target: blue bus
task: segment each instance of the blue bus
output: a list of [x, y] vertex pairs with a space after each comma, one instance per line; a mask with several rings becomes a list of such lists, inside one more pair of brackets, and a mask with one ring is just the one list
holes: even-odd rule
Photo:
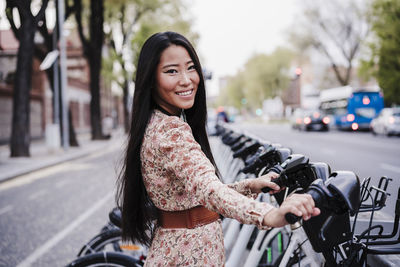
[[379, 88], [359, 88], [355, 89], [349, 86], [340, 87], [322, 90], [320, 94], [320, 109], [327, 115], [331, 115], [333, 124], [339, 129], [346, 130], [369, 130], [371, 120], [376, 117], [383, 108], [384, 108], [383, 95]]

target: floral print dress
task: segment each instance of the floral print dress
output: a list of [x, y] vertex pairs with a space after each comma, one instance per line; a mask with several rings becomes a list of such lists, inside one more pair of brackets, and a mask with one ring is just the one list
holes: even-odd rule
[[[250, 192], [248, 179], [228, 185], [223, 184], [215, 174], [214, 167], [202, 151], [200, 146], [195, 140], [189, 125], [176, 116], [169, 116], [156, 109], [153, 114], [146, 129], [141, 149], [141, 159], [143, 180], [149, 196], [157, 208], [167, 211], [176, 211], [189, 209], [201, 205], [226, 217], [233, 218], [245, 224], [254, 224], [261, 229], [268, 229], [268, 227], [262, 226], [263, 216], [273, 208], [268, 204], [253, 200], [256, 196]], [[157, 227], [155, 234], [144, 266], [223, 266], [225, 262], [222, 227], [221, 220], [215, 222], [192, 229], [181, 228], [171, 229]]]

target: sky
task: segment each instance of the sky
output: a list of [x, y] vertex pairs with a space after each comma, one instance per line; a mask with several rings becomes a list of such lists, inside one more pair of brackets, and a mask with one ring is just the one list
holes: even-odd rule
[[295, 18], [296, 8], [299, 2], [294, 0], [190, 0], [189, 10], [194, 20], [194, 30], [199, 33], [200, 39], [197, 47], [197, 51], [201, 58], [203, 67], [213, 72], [214, 78], [212, 82], [215, 88], [218, 77], [235, 74], [238, 70], [242, 68], [247, 60], [255, 53], [271, 53], [276, 48], [281, 45], [285, 45], [286, 38], [285, 31], [287, 28], [292, 26]]

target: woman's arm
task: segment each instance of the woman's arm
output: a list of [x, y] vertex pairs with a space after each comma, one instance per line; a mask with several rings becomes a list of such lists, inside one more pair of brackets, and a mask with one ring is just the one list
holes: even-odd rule
[[276, 184], [270, 181], [273, 179], [277, 178], [279, 175], [274, 172], [270, 172], [258, 178], [251, 178], [240, 181], [230, 184], [227, 186], [240, 193], [248, 197], [255, 199], [261, 191], [262, 188], [267, 187], [272, 188], [271, 195], [280, 191], [280, 187]]

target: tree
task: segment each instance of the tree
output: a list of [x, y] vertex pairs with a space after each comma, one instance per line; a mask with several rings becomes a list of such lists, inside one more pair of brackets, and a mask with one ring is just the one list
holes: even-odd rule
[[[12, 127], [10, 147], [12, 157], [30, 156], [29, 148], [30, 144], [30, 92], [32, 84], [32, 63], [34, 51], [34, 37], [39, 24], [42, 23], [45, 16], [45, 11], [49, 0], [43, 0], [38, 13], [34, 16], [31, 10], [31, 1], [17, 1], [7, 0], [6, 14], [12, 28], [19, 43], [17, 62], [17, 66], [14, 84], [13, 97]], [[20, 26], [17, 28], [16, 19], [13, 12], [16, 8], [19, 16]]]
[[100, 140], [108, 138], [103, 135], [102, 131], [100, 97], [100, 75], [102, 64], [102, 50], [104, 42], [104, 33], [103, 29], [104, 17], [104, 0], [91, 0], [90, 3], [89, 21], [88, 34], [85, 36], [84, 23], [81, 13], [86, 12], [82, 4], [82, 0], [74, 0], [75, 17], [77, 24], [79, 34], [83, 49], [83, 53], [88, 62], [90, 77], [90, 87], [91, 99], [90, 103], [91, 133], [93, 140]]
[[[130, 126], [129, 121], [128, 99], [129, 95], [129, 84], [133, 77], [133, 67], [131, 62], [132, 58], [131, 53], [131, 42], [135, 27], [143, 15], [149, 12], [152, 12], [158, 8], [160, 4], [159, 0], [150, 1], [132, 0], [120, 0], [107, 3], [106, 1], [106, 11], [105, 22], [107, 26], [106, 39], [106, 43], [110, 49], [110, 57], [106, 61], [103, 69], [104, 77], [109, 81], [117, 81], [123, 92], [123, 103], [124, 125], [125, 132], [128, 132]], [[121, 44], [119, 45], [116, 43], [114, 34], [119, 34], [121, 39]], [[119, 63], [119, 71], [115, 73], [114, 63]]]
[[[137, 58], [141, 47], [146, 39], [152, 34], [158, 31], [169, 30], [173, 30], [178, 31], [187, 36], [192, 37], [197, 35], [190, 33], [190, 21], [186, 20], [181, 17], [182, 11], [185, 7], [180, 0], [153, 0], [149, 1], [137, 0], [118, 0], [106, 4], [105, 20], [106, 30], [106, 43], [110, 49], [109, 57], [105, 60], [105, 64], [103, 69], [104, 77], [109, 80], [117, 81], [119, 85], [123, 90], [124, 126], [126, 133], [129, 129], [128, 94], [129, 83], [134, 80], [134, 76]], [[121, 37], [119, 46], [114, 37], [119, 34]], [[116, 71], [115, 66], [116, 62], [119, 66]]]
[[362, 1], [352, 0], [354, 1], [341, 0], [321, 1], [311, 1], [303, 2], [304, 10], [304, 14], [303, 21], [300, 19], [296, 21], [296, 26], [291, 28], [290, 37], [291, 42], [297, 47], [299, 51], [303, 51], [311, 47], [318, 51], [329, 63], [335, 74], [336, 78], [341, 85], [346, 85], [350, 83], [351, 77], [351, 72], [353, 68], [353, 63], [359, 53], [362, 42], [367, 36], [369, 32], [369, 25], [366, 20], [365, 3]]
[[370, 42], [369, 46], [370, 50], [369, 58], [361, 60], [361, 66], [360, 73], [366, 78], [373, 76], [377, 78], [378, 82], [384, 93], [385, 104], [389, 106], [391, 105], [400, 104], [400, 2], [395, 0], [374, 0], [371, 6], [371, 19], [372, 29], [375, 38], [374, 42]]
[[279, 48], [272, 53], [268, 55], [263, 54], [255, 55], [246, 62], [244, 75], [245, 81], [245, 87], [246, 89], [244, 93], [249, 102], [250, 105], [256, 107], [261, 107], [263, 101], [267, 98], [274, 97], [287, 87], [289, 81], [288, 72], [291, 60], [293, 56], [289, 50], [281, 48]]
[[[48, 53], [55, 49], [54, 44], [58, 42], [59, 36], [57, 29], [58, 25], [58, 19], [56, 20], [56, 24], [52, 30], [49, 30], [47, 24], [46, 20], [46, 16], [44, 16], [43, 21], [39, 24], [38, 31], [42, 35], [44, 42], [43, 44], [35, 44], [34, 55], [41, 63]], [[76, 136], [75, 130], [72, 121], [71, 110], [68, 106], [69, 112], [68, 110], [69, 138], [69, 146], [79, 146]], [[46, 74], [49, 81], [50, 87], [53, 93], [55, 89], [54, 86], [54, 69], [49, 67], [46, 71]], [[65, 1], [66, 9], [64, 21], [73, 13], [73, 6], [70, 6], [68, 0]], [[59, 104], [60, 110], [60, 122], [62, 122], [61, 109], [62, 105]], [[58, 83], [59, 89], [61, 86], [61, 79], [58, 79]], [[55, 62], [57, 71], [60, 71], [56, 60]], [[61, 136], [63, 134], [62, 127], [62, 123], [60, 123]], [[58, 1], [54, 1], [57, 9]], [[59, 102], [60, 104], [62, 100], [59, 94]], [[54, 42], [53, 40], [57, 40]]]
[[223, 105], [222, 101], [229, 105], [232, 105], [238, 108], [242, 107], [244, 98], [248, 106], [255, 109], [261, 107], [263, 101], [267, 98], [273, 97], [281, 95], [282, 91], [286, 89], [289, 83], [290, 79], [288, 74], [291, 60], [293, 59], [293, 54], [290, 50], [283, 48], [279, 48], [270, 54], [255, 54], [245, 64], [244, 70], [240, 71], [234, 76], [229, 79], [226, 88], [224, 88], [219, 100], [219, 104]]
[[246, 98], [245, 97], [244, 90], [245, 86], [244, 79], [244, 74], [241, 70], [234, 76], [229, 78], [226, 87], [222, 89], [217, 102], [219, 106], [226, 106], [224, 105], [236, 107], [237, 109], [241, 109], [243, 106], [242, 99]]

